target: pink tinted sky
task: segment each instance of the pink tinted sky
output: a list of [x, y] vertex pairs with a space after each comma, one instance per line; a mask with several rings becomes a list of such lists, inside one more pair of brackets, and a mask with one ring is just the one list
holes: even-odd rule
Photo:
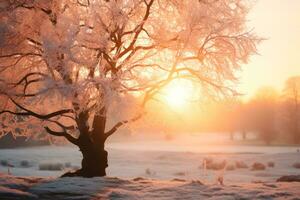
[[272, 86], [280, 91], [286, 79], [291, 76], [300, 75], [300, 0], [257, 0], [248, 17], [249, 21], [248, 23], [250, 27], [254, 27], [257, 34], [267, 39], [258, 46], [259, 55], [253, 56], [248, 64], [244, 66], [240, 81], [240, 91], [245, 94], [246, 97], [253, 95], [258, 88], [262, 86]]

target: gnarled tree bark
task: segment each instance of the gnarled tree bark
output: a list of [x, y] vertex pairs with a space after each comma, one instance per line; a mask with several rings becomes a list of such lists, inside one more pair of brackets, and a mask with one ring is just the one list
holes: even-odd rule
[[80, 116], [76, 119], [80, 133], [76, 144], [79, 148], [82, 153], [83, 158], [82, 161], [82, 168], [74, 172], [69, 172], [63, 175], [63, 177], [70, 176], [94, 177], [99, 176], [106, 176], [106, 171], [105, 171], [108, 166], [107, 152], [105, 149], [105, 142], [108, 136], [105, 132], [106, 118], [106, 112], [104, 107], [99, 114], [95, 116], [92, 126], [93, 126], [91, 131], [86, 123], [88, 119], [89, 114], [84, 112], [79, 115]]

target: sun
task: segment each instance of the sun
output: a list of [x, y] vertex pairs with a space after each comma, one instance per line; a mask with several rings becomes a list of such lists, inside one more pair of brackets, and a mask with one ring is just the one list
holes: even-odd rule
[[177, 108], [181, 108], [188, 104], [189, 101], [192, 97], [192, 87], [190, 82], [186, 80], [174, 80], [165, 88], [164, 93], [164, 98], [167, 104], [173, 107]]

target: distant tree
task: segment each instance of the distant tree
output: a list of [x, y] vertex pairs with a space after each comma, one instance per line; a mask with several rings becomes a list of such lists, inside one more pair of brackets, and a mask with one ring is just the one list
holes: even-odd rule
[[216, 109], [216, 113], [214, 118], [212, 124], [216, 126], [216, 123], [218, 123], [222, 132], [223, 131], [230, 133], [230, 140], [234, 140], [235, 133], [241, 132], [242, 139], [246, 139], [246, 133], [249, 129], [248, 124], [248, 114], [246, 105], [241, 99], [235, 98], [233, 99], [227, 100], [215, 105], [214, 106]]
[[[214, 95], [232, 95], [236, 94], [232, 87], [236, 80], [235, 71], [239, 69], [241, 64], [247, 62], [250, 55], [256, 52], [256, 44], [261, 40], [246, 29], [245, 24], [249, 6], [246, 0], [99, 0], [15, 0], [0, 2], [0, 92], [1, 136], [18, 126], [22, 130], [18, 135], [38, 134], [44, 130], [51, 135], [65, 138], [73, 144], [78, 146], [83, 155], [82, 168], [74, 173], [67, 173], [66, 176], [82, 176], [89, 177], [106, 175], [107, 155], [104, 142], [123, 125], [139, 119], [147, 102], [154, 98], [163, 88], [175, 79], [188, 79], [200, 84], [202, 90]], [[28, 117], [20, 123], [15, 120], [14, 115]]]
[[277, 115], [278, 95], [275, 89], [274, 89], [270, 87], [261, 87], [257, 92], [255, 96], [249, 103], [249, 109], [251, 109], [250, 115], [249, 118], [252, 128], [258, 132], [261, 139], [268, 144], [269, 144], [275, 139], [277, 134], [276, 125]]
[[285, 85], [283, 92], [284, 102], [284, 122], [287, 132], [290, 133], [293, 143], [300, 143], [300, 76], [290, 77], [286, 82]]
[[247, 138], [247, 132], [251, 130], [251, 125], [249, 121], [250, 113], [250, 111], [247, 103], [244, 103], [244, 102], [240, 100], [241, 101], [237, 101], [236, 104], [234, 111], [234, 117], [233, 119], [235, 123], [235, 130], [240, 132], [241, 135], [243, 140], [246, 140]]

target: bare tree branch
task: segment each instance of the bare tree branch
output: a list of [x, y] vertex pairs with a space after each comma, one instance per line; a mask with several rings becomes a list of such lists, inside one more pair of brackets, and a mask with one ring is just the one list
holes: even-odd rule
[[61, 132], [51, 130], [49, 127], [45, 127], [45, 130], [50, 134], [54, 136], [64, 137], [70, 142], [75, 145], [78, 145], [78, 139], [77, 139], [66, 132], [65, 130]]
[[71, 109], [63, 109], [58, 111], [52, 112], [48, 114], [42, 115], [44, 114], [39, 114], [24, 107], [17, 103], [14, 99], [10, 98], [11, 101], [18, 107], [27, 112], [15, 112], [7, 110], [4, 110], [0, 112], [0, 114], [7, 113], [18, 115], [28, 116], [32, 116], [37, 118], [40, 119], [45, 120], [61, 115], [68, 113], [73, 113], [73, 110]]
[[107, 138], [117, 131], [120, 127], [128, 123], [131, 123], [136, 121], [142, 117], [143, 115], [144, 114], [139, 114], [139, 115], [129, 120], [127, 120], [121, 121], [115, 124], [110, 130], [105, 133], [105, 138]]

